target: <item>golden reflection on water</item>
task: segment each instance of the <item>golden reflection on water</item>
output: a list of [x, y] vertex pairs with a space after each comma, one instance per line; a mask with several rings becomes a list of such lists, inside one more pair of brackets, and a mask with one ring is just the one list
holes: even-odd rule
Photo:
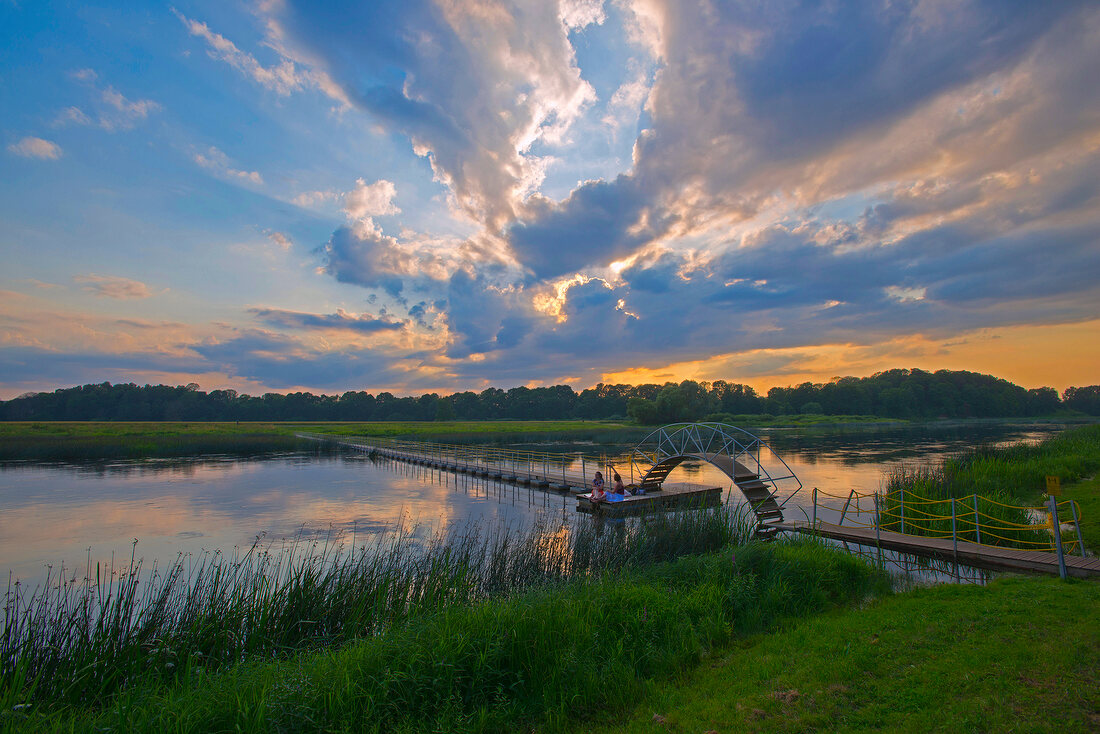
[[[138, 539], [137, 556], [164, 566], [181, 554], [249, 547], [257, 538], [274, 543], [306, 533], [318, 536], [331, 532], [362, 536], [393, 529], [424, 535], [463, 523], [520, 525], [539, 517], [573, 522], [575, 501], [573, 497], [390, 461], [373, 462], [362, 456], [283, 455], [249, 458], [204, 457], [186, 460], [158, 460], [77, 465], [0, 465], [0, 569], [33, 584], [50, 564], [83, 570], [90, 555], [94, 560], [129, 559], [132, 539]], [[937, 434], [883, 438], [878, 434], [837, 432], [817, 436], [777, 433], [769, 440], [806, 488], [787, 505], [790, 509], [810, 507], [812, 487], [835, 493], [875, 491], [882, 485], [884, 471], [905, 462], [927, 461], [980, 440], [971, 438], [972, 431], [947, 440]], [[730, 479], [706, 462], [684, 462], [669, 476], [669, 482], [684, 481], [731, 488]], [[627, 447], [602, 448], [620, 471], [630, 466], [621, 452]], [[992, 435], [1013, 440], [1034, 440], [1040, 433], [1026, 430]], [[565, 547], [569, 527], [563, 527], [545, 542]], [[595, 467], [577, 462], [569, 472], [590, 477]], [[558, 449], [590, 452], [591, 447]], [[740, 499], [736, 491], [727, 494], [733, 502]]]

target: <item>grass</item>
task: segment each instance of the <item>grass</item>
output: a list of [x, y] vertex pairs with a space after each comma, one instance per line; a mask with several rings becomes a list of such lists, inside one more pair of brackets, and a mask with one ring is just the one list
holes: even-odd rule
[[777, 426], [805, 426], [861, 424], [908, 424], [908, 420], [872, 415], [836, 415], [814, 414], [789, 414], [773, 415], [764, 413], [760, 414], [739, 414], [717, 413], [706, 417], [706, 421], [723, 422], [742, 427]]
[[1079, 518], [1081, 531], [1086, 549], [1093, 554], [1100, 552], [1100, 476], [1094, 476], [1063, 486], [1062, 500], [1072, 499], [1079, 504], [1081, 514]]
[[640, 429], [622, 423], [570, 420], [566, 421], [485, 421], [333, 423], [297, 422], [0, 422], [0, 460], [88, 460], [192, 455], [199, 453], [251, 454], [260, 452], [299, 449], [308, 444], [295, 438], [297, 432], [326, 433], [339, 436], [391, 437], [396, 436], [439, 436], [505, 440], [536, 436], [555, 436], [567, 439], [587, 439], [595, 436], [634, 435]]
[[[960, 539], [974, 541], [979, 536], [975, 521], [974, 495], [978, 496], [977, 512], [984, 532], [981, 537], [983, 543], [1028, 548], [1050, 548], [1049, 532], [1038, 526], [1026, 527], [1033, 522], [1024, 506], [1039, 507], [1043, 502], [1046, 476], [1058, 476], [1064, 482], [1074, 482], [1095, 473], [1100, 467], [1100, 423], [1072, 428], [1037, 444], [1000, 447], [980, 447], [945, 460], [935, 467], [901, 467], [887, 477], [883, 528], [893, 530], [901, 529], [901, 499], [905, 496], [905, 533], [951, 537], [951, 498], [956, 499], [956, 528]], [[1089, 530], [1086, 546], [1096, 547], [1096, 515], [1100, 508], [1096, 484], [1087, 482], [1073, 490], [1072, 498], [1082, 502], [1082, 516]], [[1063, 534], [1063, 543], [1076, 544], [1076, 534]]]
[[1068, 429], [1038, 444], [1019, 444], [1003, 447], [981, 447], [948, 460], [944, 465], [946, 478], [953, 485], [978, 494], [995, 493], [1026, 500], [1035, 498], [1045, 490], [1045, 476], [1059, 476], [1063, 482], [1076, 481], [1100, 470], [1100, 423]]
[[653, 689], [629, 716], [604, 716], [605, 731], [677, 733], [715, 731], [797, 732], [802, 731], [951, 731], [1096, 732], [1100, 727], [1100, 587], [1092, 582], [1060, 582], [1053, 579], [1007, 578], [987, 586], [939, 586], [881, 598], [864, 609], [847, 609], [796, 621], [777, 634], [760, 635], [735, 644], [726, 654], [681, 677], [675, 685]]
[[38, 730], [215, 731], [327, 730], [340, 731], [466, 731], [559, 730], [610, 712], [625, 713], [636, 692], [651, 690], [742, 636], [775, 627], [780, 620], [850, 603], [889, 588], [881, 573], [849, 555], [809, 541], [740, 547], [732, 559], [730, 549], [653, 564], [609, 562], [604, 572], [526, 588], [500, 598], [447, 606], [338, 648], [307, 652], [274, 661], [256, 659], [215, 672], [192, 665], [166, 686], [134, 685], [102, 708], [36, 706], [16, 712], [4, 704], [5, 722]]
[[194, 666], [215, 670], [246, 659], [280, 657], [305, 649], [340, 645], [359, 637], [375, 635], [447, 609], [504, 597], [524, 589], [638, 567], [745, 541], [754, 531], [749, 517], [734, 507], [654, 517], [606, 528], [586, 522], [577, 528], [536, 526], [516, 533], [504, 528], [436, 536], [425, 543], [399, 531], [374, 536], [370, 543], [344, 550], [329, 539], [273, 551], [254, 546], [240, 558], [212, 554], [197, 559], [185, 557], [168, 569], [145, 572], [134, 558], [120, 570], [98, 566], [76, 573], [61, 568], [36, 590], [9, 589], [5, 601], [3, 630], [0, 639], [0, 684], [9, 698], [39, 704], [102, 703], [138, 682], [166, 684]]

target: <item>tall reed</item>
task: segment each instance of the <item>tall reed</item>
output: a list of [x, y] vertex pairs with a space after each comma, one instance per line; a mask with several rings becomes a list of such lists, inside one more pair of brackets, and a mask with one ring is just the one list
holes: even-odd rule
[[937, 467], [897, 468], [886, 476], [885, 494], [881, 497], [881, 529], [915, 535], [949, 538], [992, 545], [1045, 551], [1051, 547], [1052, 537], [1045, 527], [1036, 523], [1037, 518], [1016, 499], [1002, 492], [988, 491], [983, 495], [965, 491], [965, 485], [958, 485], [943, 465]]
[[[901, 531], [904, 512], [904, 532], [911, 534], [945, 537], [952, 537], [952, 502], [954, 498], [955, 534], [960, 540], [980, 541], [984, 544], [1047, 550], [1052, 542], [1051, 529], [1037, 522], [1040, 518], [1025, 505], [1038, 506], [1046, 476], [1057, 476], [1066, 482], [1080, 479], [1100, 468], [1100, 425], [1089, 425], [1070, 429], [1037, 444], [1020, 444], [1002, 447], [982, 446], [946, 459], [936, 466], [898, 468], [886, 476], [882, 528]], [[1065, 537], [1064, 541], [1076, 546], [1076, 538]]]
[[340, 644], [352, 639], [372, 636], [443, 609], [507, 595], [536, 586], [607, 573], [745, 542], [754, 528], [750, 518], [738, 508], [723, 507], [621, 523], [537, 524], [524, 530], [472, 527], [423, 539], [399, 528], [348, 548], [335, 537], [299, 541], [279, 549], [257, 543], [240, 555], [183, 556], [167, 569], [152, 568], [146, 573], [136, 555], [120, 568], [89, 566], [83, 575], [52, 568], [46, 584], [31, 591], [10, 583], [5, 597], [3, 633], [0, 637], [0, 699], [68, 704], [106, 701], [119, 691], [141, 683], [171, 681], [197, 667], [217, 668], [249, 659], [279, 657], [294, 651]]

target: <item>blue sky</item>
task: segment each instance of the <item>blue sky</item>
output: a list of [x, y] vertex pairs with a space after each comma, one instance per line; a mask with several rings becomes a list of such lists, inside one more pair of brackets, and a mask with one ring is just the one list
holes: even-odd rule
[[307, 2], [52, 3], [0, 2], [0, 398], [87, 382], [197, 382], [206, 389], [425, 392], [541, 384], [723, 378], [764, 387], [903, 366], [985, 370], [1032, 387], [1096, 383], [1100, 343], [1100, 11], [1094, 3], [973, 2], [719, 3], [652, 0]]

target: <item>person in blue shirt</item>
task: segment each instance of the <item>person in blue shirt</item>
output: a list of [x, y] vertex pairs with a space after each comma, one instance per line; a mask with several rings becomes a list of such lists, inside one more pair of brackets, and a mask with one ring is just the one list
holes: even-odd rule
[[597, 470], [592, 482], [592, 491], [589, 498], [591, 502], [599, 502], [607, 500], [606, 492], [604, 490], [604, 481], [602, 473]]

